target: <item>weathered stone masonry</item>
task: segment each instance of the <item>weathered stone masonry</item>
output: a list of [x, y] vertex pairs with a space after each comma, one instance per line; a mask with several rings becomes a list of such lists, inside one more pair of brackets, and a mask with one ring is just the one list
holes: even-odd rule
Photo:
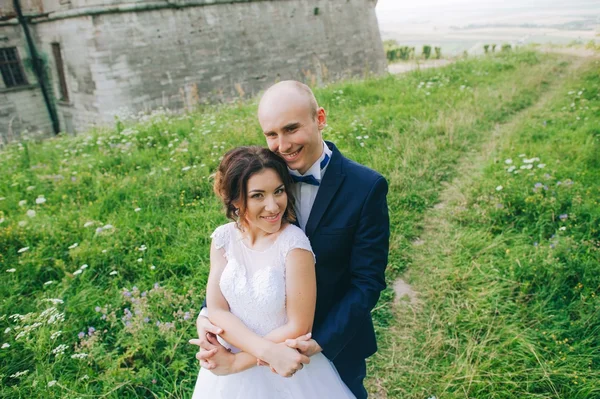
[[[296, 79], [315, 84], [370, 72], [377, 74], [385, 72], [386, 64], [374, 9], [376, 0], [248, 0], [244, 1], [220, 0], [117, 1], [97, 0], [22, 0], [39, 51], [48, 63], [55, 107], [59, 116], [61, 130], [82, 131], [92, 126], [113, 123], [115, 113], [126, 111], [135, 113], [161, 107], [176, 109], [190, 108], [203, 101], [226, 101], [236, 97], [253, 95], [279, 79]], [[50, 122], [33, 74], [25, 66], [29, 87], [0, 89], [0, 134], [8, 130], [8, 120], [12, 118], [12, 127], [49, 130]], [[0, 47], [16, 46], [25, 65], [29, 55], [18, 24], [5, 18], [6, 22], [0, 22]], [[58, 101], [60, 91], [58, 75], [52, 47], [53, 42], [60, 44], [69, 101]], [[11, 9], [0, 4], [0, 15], [9, 15]]]

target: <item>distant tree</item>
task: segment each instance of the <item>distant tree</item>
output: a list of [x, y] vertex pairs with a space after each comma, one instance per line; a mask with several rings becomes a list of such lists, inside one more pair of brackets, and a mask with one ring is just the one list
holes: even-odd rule
[[501, 48], [502, 53], [503, 52], [507, 52], [511, 51], [512, 47], [510, 44], [503, 44]]
[[496, 52], [495, 51], [497, 45], [496, 44], [492, 44], [492, 52]]
[[429, 59], [431, 55], [431, 46], [429, 45], [424, 45], [423, 48], [422, 53], [425, 59]]
[[440, 59], [441, 57], [441, 47], [436, 47], [434, 48], [435, 52], [435, 57], [436, 59]]
[[396, 48], [400, 45], [398, 43], [396, 40], [390, 39], [391, 40], [387, 40], [383, 41], [383, 45], [385, 50]]
[[483, 46], [485, 54], [488, 54], [490, 45], [488, 44], [486, 44]]
[[411, 55], [411, 48], [407, 46], [403, 46], [399, 48], [399, 58], [403, 60], [409, 60]]

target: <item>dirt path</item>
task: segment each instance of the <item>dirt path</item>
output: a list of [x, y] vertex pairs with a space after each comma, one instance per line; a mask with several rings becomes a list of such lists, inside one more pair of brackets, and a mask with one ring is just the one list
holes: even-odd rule
[[454, 62], [454, 60], [442, 59], [437, 60], [417, 61], [400, 62], [388, 65], [388, 72], [393, 74], [397, 74], [404, 73], [414, 70], [441, 67], [448, 65]]

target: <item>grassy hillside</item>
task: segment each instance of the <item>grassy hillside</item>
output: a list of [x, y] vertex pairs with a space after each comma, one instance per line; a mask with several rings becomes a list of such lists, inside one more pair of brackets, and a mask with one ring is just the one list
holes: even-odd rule
[[[0, 262], [3, 278], [0, 288], [0, 328], [3, 332], [0, 354], [0, 397], [55, 398], [95, 395], [112, 398], [155, 397], [190, 397], [198, 368], [189, 339], [195, 335], [194, 319], [202, 301], [208, 270], [209, 234], [225, 220], [211, 189], [212, 175], [224, 151], [241, 144], [264, 144], [255, 116], [256, 102], [207, 108], [194, 114], [173, 115], [163, 112], [116, 121], [115, 130], [14, 145], [0, 153]], [[500, 125], [513, 121], [545, 97], [561, 93], [536, 126], [506, 136], [506, 145], [497, 151], [520, 167], [519, 153], [542, 159], [553, 179], [562, 181], [554, 203], [546, 189], [530, 194], [529, 187], [538, 176], [506, 174], [503, 162], [491, 163], [480, 183], [473, 183], [470, 204], [450, 222], [473, 233], [481, 246], [500, 241], [506, 258], [496, 274], [484, 269], [479, 280], [454, 276], [463, 263], [470, 264], [471, 252], [452, 253], [438, 269], [448, 290], [430, 291], [409, 333], [419, 345], [402, 346], [413, 341], [397, 334], [405, 320], [398, 317], [406, 308], [392, 306], [393, 290], [386, 290], [374, 313], [382, 350], [369, 362], [370, 390], [389, 397], [422, 397], [449, 392], [467, 398], [461, 341], [475, 342], [473, 324], [491, 328], [488, 319], [474, 320], [447, 292], [465, 295], [472, 288], [493, 288], [492, 281], [514, 281], [504, 313], [541, 332], [528, 338], [527, 344], [544, 346], [541, 340], [557, 324], [569, 332], [572, 312], [578, 313], [582, 324], [571, 328], [579, 335], [556, 335], [556, 341], [580, 337], [576, 353], [593, 362], [586, 369], [580, 356], [565, 361], [564, 370], [587, 375], [580, 385], [592, 389], [591, 373], [598, 368], [598, 341], [581, 339], [592, 335], [598, 308], [598, 281], [593, 271], [597, 264], [598, 214], [593, 194], [598, 198], [598, 134], [598, 80], [577, 76], [581, 84], [564, 78], [566, 71], [590, 68], [587, 64], [575, 69], [570, 60], [527, 52], [463, 61], [443, 69], [336, 84], [316, 91], [319, 102], [330, 113], [325, 138], [334, 141], [345, 155], [382, 172], [390, 182], [389, 202], [392, 226], [392, 239], [388, 278], [390, 285], [404, 270], [414, 268], [418, 254], [411, 243], [421, 235], [431, 207], [439, 201], [445, 184], [459, 174], [465, 158], [480, 150]], [[507, 397], [528, 392], [544, 394], [542, 386], [522, 383], [523, 376], [541, 374], [539, 358], [546, 359], [545, 352], [514, 351], [514, 360], [506, 347], [527, 347], [499, 335], [496, 360], [484, 370], [498, 376]], [[547, 245], [581, 230], [572, 240], [578, 247], [560, 258]], [[576, 254], [579, 271], [593, 280], [573, 280], [563, 263]], [[491, 383], [479, 376], [481, 383], [471, 397], [499, 397]], [[476, 295], [485, 305], [476, 314], [489, 314], [488, 304], [501, 294], [480, 292]], [[532, 249], [531, 262], [522, 259], [519, 270], [506, 250], [519, 256]], [[425, 347], [427, 331], [434, 333], [446, 346]], [[586, 296], [585, 306], [575, 295], [565, 294], [580, 282], [584, 285], [576, 292]], [[547, 304], [557, 309], [548, 320]], [[481, 256], [476, 244], [465, 245]], [[548, 340], [548, 352], [559, 348]], [[431, 280], [422, 280], [426, 287], [435, 287]], [[435, 325], [421, 325], [430, 316]], [[509, 371], [520, 376], [513, 384]]]

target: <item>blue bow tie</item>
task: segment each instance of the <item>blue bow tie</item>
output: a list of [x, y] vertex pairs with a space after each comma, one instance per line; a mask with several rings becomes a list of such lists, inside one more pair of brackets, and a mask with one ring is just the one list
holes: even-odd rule
[[[294, 181], [294, 182], [298, 183], [299, 182], [309, 184], [316, 186], [320, 186], [320, 181], [316, 179], [313, 175], [298, 176], [292, 174], [291, 176]], [[320, 166], [320, 170], [324, 169], [327, 165], [330, 159], [329, 155], [325, 153], [325, 158], [321, 161]]]

